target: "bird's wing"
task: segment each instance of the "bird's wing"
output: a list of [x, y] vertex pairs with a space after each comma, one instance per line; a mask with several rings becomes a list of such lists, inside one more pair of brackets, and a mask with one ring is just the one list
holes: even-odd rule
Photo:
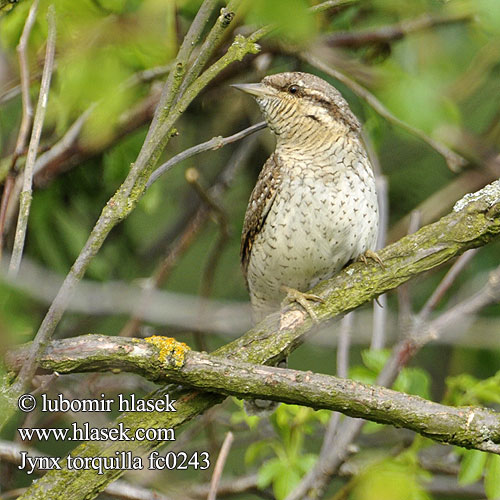
[[253, 243], [264, 225], [267, 216], [274, 201], [278, 187], [280, 183], [279, 169], [277, 165], [278, 158], [274, 153], [264, 164], [250, 198], [245, 216], [242, 233], [240, 254], [243, 271], [246, 280], [247, 277], [247, 271]]

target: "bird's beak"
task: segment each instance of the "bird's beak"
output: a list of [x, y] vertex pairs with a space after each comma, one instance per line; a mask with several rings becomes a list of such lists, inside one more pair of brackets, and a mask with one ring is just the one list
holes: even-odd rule
[[237, 89], [257, 97], [261, 97], [270, 95], [269, 89], [261, 83], [248, 83], [246, 84], [232, 84], [231, 86]]

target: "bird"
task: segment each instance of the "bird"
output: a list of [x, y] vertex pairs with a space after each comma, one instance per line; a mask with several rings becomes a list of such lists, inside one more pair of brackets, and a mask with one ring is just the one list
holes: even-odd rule
[[251, 300], [253, 321], [257, 323], [269, 314], [280, 309], [283, 301], [297, 301], [316, 320], [310, 301], [322, 299], [306, 292], [323, 280], [330, 278], [352, 261], [372, 258], [380, 262], [375, 250], [377, 241], [379, 219], [375, 175], [361, 136], [361, 124], [339, 91], [319, 76], [303, 72], [284, 72], [264, 77], [260, 83], [233, 84], [235, 88], [254, 97], [270, 129], [276, 137], [276, 148], [263, 166], [249, 200], [244, 219], [241, 240], [241, 263]]

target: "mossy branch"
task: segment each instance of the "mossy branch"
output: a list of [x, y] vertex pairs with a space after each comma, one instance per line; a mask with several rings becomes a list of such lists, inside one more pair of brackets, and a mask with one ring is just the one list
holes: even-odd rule
[[[325, 322], [364, 303], [420, 274], [445, 262], [469, 249], [485, 245], [500, 235], [500, 181], [496, 181], [473, 195], [468, 195], [458, 202], [450, 214], [389, 246], [378, 252], [384, 263], [383, 268], [378, 265], [353, 264], [331, 279], [319, 284], [313, 291], [325, 299], [325, 303], [314, 307], [320, 322]], [[296, 308], [290, 308], [282, 314], [273, 314], [243, 336], [214, 352], [211, 356], [262, 364], [272, 364], [285, 356], [301, 344], [313, 325], [304, 312]], [[222, 395], [194, 390], [165, 387], [148, 396], [148, 398], [161, 398], [166, 392], [176, 401], [176, 413], [131, 413], [120, 416], [118, 420], [133, 431], [139, 428], [178, 427], [224, 399]], [[52, 499], [63, 495], [67, 499], [93, 498], [108, 484], [120, 476], [122, 471], [115, 470], [107, 471], [101, 476], [90, 470], [72, 471], [63, 470], [49, 472], [35, 484], [31, 486], [21, 498], [26, 499]], [[77, 447], [71, 454], [92, 457], [113, 455], [115, 451], [130, 451], [137, 454], [145, 453], [161, 444], [153, 442], [89, 442]]]
[[[166, 337], [152, 337], [142, 340], [96, 335], [87, 335], [79, 337], [51, 342], [39, 360], [41, 367], [60, 373], [120, 371], [132, 372], [159, 383], [177, 383], [211, 392], [243, 398], [263, 398], [320, 409], [338, 411], [349, 416], [409, 429], [437, 441], [500, 454], [500, 414], [481, 407], [459, 407], [447, 406], [379, 386], [360, 383], [354, 380], [294, 370], [252, 364], [189, 350], [186, 345]], [[22, 357], [26, 347], [17, 351], [11, 362]]]

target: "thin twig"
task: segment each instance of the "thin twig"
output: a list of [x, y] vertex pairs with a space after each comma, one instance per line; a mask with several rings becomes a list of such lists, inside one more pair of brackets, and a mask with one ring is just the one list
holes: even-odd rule
[[[199, 173], [195, 168], [191, 167], [185, 171], [185, 178], [208, 208], [210, 213], [214, 215], [219, 227], [219, 236], [215, 245], [210, 253], [203, 270], [201, 284], [201, 290], [200, 294], [201, 298], [198, 314], [200, 319], [205, 316], [205, 307], [206, 301], [209, 297], [212, 289], [217, 265], [222, 255], [223, 249], [229, 239], [229, 229], [228, 218], [226, 213], [218, 201], [203, 187], [199, 181]], [[208, 347], [204, 335], [200, 332], [201, 328], [194, 332], [194, 339], [199, 350], [208, 351]], [[209, 431], [212, 429], [211, 421], [207, 421], [207, 430], [211, 439], [212, 443], [214, 443], [213, 437], [215, 433]]]
[[[17, 48], [20, 72], [20, 88], [22, 99], [22, 116], [21, 123], [14, 151], [9, 169], [10, 173], [14, 171], [18, 158], [25, 150], [33, 116], [33, 108], [30, 95], [30, 78], [27, 48], [29, 37], [36, 19], [39, 4], [39, 0], [35, 0], [30, 8]], [[14, 182], [13, 175], [7, 175], [0, 205], [0, 261], [2, 256], [4, 227], [7, 209]]]
[[477, 253], [479, 249], [472, 249], [460, 256], [452, 266], [422, 308], [417, 317], [416, 321], [423, 322], [427, 321], [430, 315], [434, 310], [448, 290], [452, 286], [456, 279], [465, 268], [470, 261]]
[[[453, 205], [455, 201], [465, 195], [466, 193], [475, 191], [500, 177], [500, 155], [484, 155], [476, 162], [482, 167], [478, 169], [467, 169], [440, 189], [428, 197], [414, 209], [420, 212], [421, 225], [424, 225], [436, 220], [448, 211]], [[410, 215], [407, 215], [397, 222], [393, 224], [389, 232], [389, 241], [395, 241], [407, 234]]]
[[10, 172], [5, 179], [4, 187], [0, 204], [0, 261], [2, 260], [3, 244], [3, 240], [5, 224], [7, 214], [7, 210], [12, 193], [12, 191], [15, 185], [15, 178]]
[[384, 118], [423, 140], [445, 158], [447, 164], [451, 171], [456, 172], [468, 162], [463, 157], [453, 151], [444, 144], [430, 137], [422, 131], [410, 125], [397, 117], [390, 111], [370, 92], [365, 88], [344, 74], [328, 65], [318, 58], [311, 52], [305, 52], [299, 55], [304, 61], [345, 84], [349, 88], [356, 94], [365, 101], [378, 113]]
[[489, 274], [488, 282], [478, 292], [464, 300], [456, 304], [431, 321], [420, 329], [420, 334], [416, 339], [419, 343], [424, 343], [435, 339], [443, 330], [455, 326], [454, 330], [456, 330], [456, 326], [463, 324], [468, 320], [476, 315], [480, 310], [489, 305], [500, 302], [500, 266]]
[[226, 138], [220, 137], [222, 136], [215, 137], [205, 142], [192, 147], [178, 154], [157, 168], [151, 175], [146, 185], [147, 190], [158, 178], [169, 170], [175, 165], [193, 156], [209, 150], [215, 150], [233, 142], [240, 140], [257, 131], [261, 130], [267, 126], [266, 122], [262, 121]]
[[37, 15], [39, 4], [39, 0], [35, 0], [31, 6], [29, 11], [19, 43], [16, 49], [18, 54], [20, 73], [20, 80], [22, 103], [22, 120], [12, 160], [12, 168], [15, 164], [18, 156], [21, 155], [25, 148], [31, 127], [31, 123], [33, 116], [33, 108], [30, 95], [30, 77], [27, 50], [28, 41]]
[[168, 249], [167, 253], [155, 270], [150, 278], [146, 280], [146, 284], [142, 287], [142, 291], [137, 298], [137, 302], [138, 306], [135, 312], [120, 331], [120, 336], [132, 337], [136, 334], [145, 316], [145, 310], [151, 301], [151, 296], [158, 287], [159, 287], [167, 280], [180, 256], [184, 254], [194, 241], [199, 232], [204, 225], [208, 216], [208, 211], [204, 207], [199, 209], [188, 222], [183, 231], [176, 239]]
[[[257, 474], [251, 474], [245, 476], [226, 479], [223, 482], [219, 483], [218, 492], [220, 496], [225, 495], [225, 496], [248, 493], [251, 490], [257, 490], [258, 486], [257, 485], [258, 478]], [[193, 484], [188, 487], [187, 492], [190, 496], [205, 500], [207, 496], [211, 485], [204, 483], [206, 484]]]
[[339, 32], [332, 34], [326, 38], [326, 42], [329, 46], [342, 47], [361, 47], [368, 44], [387, 43], [393, 41], [399, 40], [410, 34], [438, 26], [464, 22], [472, 20], [472, 16], [469, 14], [458, 13], [458, 14], [443, 16], [433, 16], [426, 14], [416, 18], [402, 21], [396, 24], [381, 27], [374, 29], [369, 29], [361, 31]]
[[[209, 215], [209, 211], [206, 204], [202, 204], [183, 226], [182, 233], [176, 237], [169, 249], [167, 254], [155, 271], [149, 282], [149, 288], [144, 290], [138, 299], [140, 303], [149, 304], [148, 296], [154, 288], [157, 288], [165, 283], [179, 257], [189, 248], [204, 225]], [[231, 157], [218, 177], [216, 182], [208, 191], [208, 195], [213, 198], [219, 198], [233, 182], [237, 172], [245, 165], [246, 160], [253, 150], [256, 142], [256, 135], [246, 139]], [[142, 318], [140, 312], [132, 317], [121, 330], [120, 335], [125, 336], [133, 336], [141, 324]], [[208, 318], [204, 318], [204, 332], [206, 329]]]
[[218, 487], [224, 466], [232, 444], [234, 437], [232, 432], [228, 431], [225, 438], [223, 443], [218, 457], [215, 466], [211, 481], [209, 493], [206, 500], [216, 500]]
[[337, 376], [344, 378], [348, 378], [349, 362], [349, 357], [350, 341], [354, 317], [354, 312], [350, 312], [343, 317], [340, 326], [339, 337], [337, 351]]
[[[389, 222], [389, 207], [388, 184], [387, 178], [383, 175], [379, 160], [370, 138], [366, 133], [363, 137], [370, 160], [373, 166], [376, 178], [376, 183], [379, 213], [379, 222], [377, 242], [377, 249], [385, 247], [387, 240], [387, 234]], [[382, 349], [385, 345], [387, 322], [387, 297], [384, 293], [373, 302], [373, 327], [370, 349]]]
[[215, 245], [207, 260], [203, 274], [201, 289], [201, 297], [205, 299], [209, 297], [212, 287], [216, 269], [224, 247], [228, 241], [230, 236], [230, 231], [228, 217], [227, 213], [221, 205], [218, 199], [209, 192], [211, 191], [206, 189], [199, 183], [199, 172], [194, 168], [189, 168], [186, 172], [186, 180], [191, 184], [205, 204], [207, 205], [213, 215], [214, 215], [219, 227], [219, 236]]
[[217, 219], [226, 235], [229, 235], [228, 219], [227, 214], [218, 201], [211, 193], [200, 184], [199, 179], [199, 171], [195, 168], [191, 167], [185, 171], [185, 177], [187, 181], [194, 189], [201, 199], [210, 209]]
[[230, 0], [226, 7], [222, 8], [216, 22], [205, 39], [197, 57], [188, 70], [180, 88], [179, 94], [182, 95], [187, 88], [198, 76], [213, 54], [227, 28], [235, 16], [235, 12], [242, 0]]
[[130, 88], [142, 83], [147, 83], [166, 75], [170, 72], [172, 68], [172, 64], [168, 64], [166, 65], [158, 66], [144, 70], [143, 70], [132, 75], [122, 84], [123, 88], [126, 89]]
[[340, 7], [354, 3], [358, 1], [359, 0], [327, 0], [317, 5], [310, 7], [309, 11], [314, 12], [321, 12], [326, 10], [330, 8]]
[[9, 267], [9, 272], [13, 277], [17, 274], [22, 257], [32, 197], [32, 189], [33, 173], [47, 106], [48, 96], [53, 68], [56, 38], [55, 11], [53, 5], [49, 6], [47, 17], [48, 21], [48, 32], [46, 52], [41, 84], [37, 106], [34, 119], [32, 135], [30, 140], [26, 162], [24, 169], [24, 176], [23, 189], [20, 195], [20, 203], [18, 220], [13, 250]]
[[[349, 360], [349, 354], [351, 339], [351, 335], [355, 311], [348, 313], [341, 320], [338, 338], [336, 359], [337, 363], [337, 377], [348, 378]], [[318, 462], [320, 462], [323, 456], [329, 452], [334, 444], [334, 440], [339, 423], [340, 425], [341, 414], [338, 412], [334, 412], [331, 416], [327, 427], [320, 452], [320, 456]], [[318, 463], [314, 465], [318, 468]]]
[[[399, 330], [402, 332], [408, 332], [411, 322], [413, 312], [411, 288], [411, 283], [408, 282], [397, 288], [398, 310], [398, 320]], [[418, 230], [421, 224], [421, 212], [418, 210], [413, 210], [410, 215], [407, 234], [412, 234]]]
[[147, 143], [157, 131], [159, 123], [164, 122], [171, 110], [172, 105], [179, 93], [179, 90], [183, 80], [187, 63], [192, 52], [201, 35], [204, 28], [209, 19], [212, 12], [217, 4], [217, 0], [204, 0], [197, 13], [180, 47], [173, 66], [174, 70], [169, 73], [166, 83], [164, 86], [154, 117], [145, 142]]

